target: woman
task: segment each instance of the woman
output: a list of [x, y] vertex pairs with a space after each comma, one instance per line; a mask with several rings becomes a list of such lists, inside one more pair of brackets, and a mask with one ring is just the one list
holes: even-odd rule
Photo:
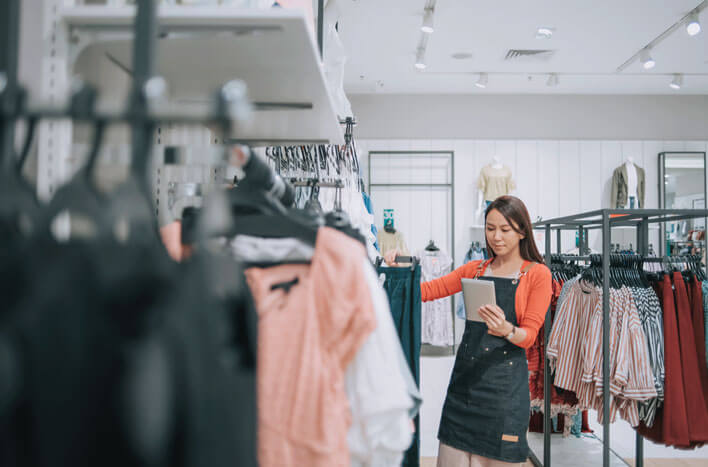
[[[443, 277], [421, 284], [422, 300], [429, 301], [446, 297], [462, 291], [461, 278], [476, 278], [495, 282], [496, 305], [485, 305], [478, 310], [485, 323], [468, 320], [457, 355], [444, 406], [438, 436], [440, 443], [437, 467], [461, 467], [506, 465], [525, 462], [528, 456], [527, 434], [530, 412], [528, 373], [525, 350], [532, 345], [543, 323], [551, 298], [551, 273], [544, 264], [535, 244], [529, 214], [522, 201], [512, 196], [502, 196], [490, 204], [485, 212], [486, 240], [491, 260], [469, 262]], [[387, 255], [387, 263], [392, 264], [394, 253]]]

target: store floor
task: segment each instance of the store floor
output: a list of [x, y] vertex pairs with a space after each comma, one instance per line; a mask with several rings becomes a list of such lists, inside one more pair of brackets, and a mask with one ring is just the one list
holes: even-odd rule
[[[707, 465], [705, 459], [644, 459], [644, 467], [704, 467]], [[437, 458], [433, 457], [423, 457], [421, 460], [421, 467], [436, 467]], [[626, 459], [627, 463], [632, 467], [635, 465], [633, 459]], [[530, 461], [523, 465], [526, 467], [533, 467], [533, 465]], [[569, 464], [557, 463], [553, 464], [559, 466], [564, 466]]]
[[[437, 458], [435, 457], [422, 457], [420, 467], [436, 467]], [[533, 465], [530, 461], [523, 465], [525, 466], [522, 467], [533, 467]]]

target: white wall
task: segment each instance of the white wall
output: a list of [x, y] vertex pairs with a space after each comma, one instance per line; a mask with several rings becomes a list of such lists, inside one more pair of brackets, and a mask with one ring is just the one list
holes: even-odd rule
[[498, 95], [403, 95], [367, 94], [350, 96], [354, 113], [359, 123], [355, 131], [358, 138], [459, 139], [490, 139], [633, 140], [708, 140], [708, 96], [676, 96]]
[[[645, 169], [646, 177], [645, 203], [647, 208], [658, 208], [658, 153], [664, 151], [708, 151], [708, 139], [700, 141], [667, 141], [647, 140], [643, 141], [591, 140], [492, 140], [357, 139], [357, 143], [365, 178], [367, 174], [368, 151], [454, 150], [455, 216], [455, 262], [460, 264], [472, 238], [471, 226], [480, 222], [474, 217], [478, 201], [476, 182], [480, 169], [490, 161], [495, 153], [512, 169], [518, 188], [516, 194], [526, 203], [533, 221], [540, 216], [545, 219], [609, 207], [612, 173], [627, 157], [632, 156], [637, 164]], [[623, 243], [632, 242], [633, 235], [616, 231], [613, 235], [613, 241]], [[564, 237], [563, 250], [574, 248], [574, 234], [568, 232]], [[591, 247], [600, 250], [600, 237], [591, 231]], [[384, 207], [374, 206], [376, 211]]]

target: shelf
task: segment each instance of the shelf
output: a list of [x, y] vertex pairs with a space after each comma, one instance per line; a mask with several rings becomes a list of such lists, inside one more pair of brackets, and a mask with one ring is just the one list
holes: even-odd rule
[[[167, 80], [171, 101], [197, 107], [209, 105], [214, 91], [229, 80], [240, 79], [247, 84], [249, 97], [254, 104], [255, 111], [249, 125], [240, 129], [237, 139], [255, 144], [318, 143], [344, 144], [343, 134], [320, 62], [315, 40], [303, 13], [296, 10], [276, 9], [237, 9], [226, 7], [211, 7], [161, 6], [158, 11], [158, 39], [156, 72]], [[135, 7], [79, 6], [62, 9], [62, 17], [68, 29], [71, 47], [70, 62], [76, 64], [84, 54], [106, 57], [118, 73], [131, 73], [132, 57], [132, 25]], [[112, 89], [100, 89], [102, 93]]]

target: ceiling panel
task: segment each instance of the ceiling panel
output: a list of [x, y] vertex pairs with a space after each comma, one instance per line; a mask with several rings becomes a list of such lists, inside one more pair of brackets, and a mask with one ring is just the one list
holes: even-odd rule
[[[621, 73], [616, 73], [619, 66], [701, 2], [697, 0], [597, 0], [593, 2], [571, 2], [560, 0], [521, 1], [515, 0], [437, 0], [435, 12], [435, 31], [429, 38], [426, 53], [427, 69], [421, 72], [414, 67], [416, 49], [421, 37], [420, 26], [426, 0], [337, 0], [341, 12], [340, 33], [349, 57], [346, 68], [345, 87], [349, 93], [385, 92], [402, 93], [533, 93], [708, 94], [708, 10], [704, 10], [700, 18], [705, 29], [697, 36], [690, 38], [682, 27], [661, 43], [651, 54], [658, 64], [652, 71], [644, 71], [639, 63], [634, 63]], [[554, 56], [548, 61], [523, 60], [504, 61], [507, 50], [512, 49], [553, 49]], [[668, 87], [672, 73], [686, 73], [683, 87], [679, 92]], [[535, 32], [540, 25], [555, 28], [553, 38], [545, 40], [536, 39]], [[490, 73], [488, 88], [481, 90], [474, 86], [479, 72]], [[560, 81], [557, 87], [546, 87], [547, 73], [559, 73]], [[460, 52], [471, 57], [459, 61], [451, 56]]]

